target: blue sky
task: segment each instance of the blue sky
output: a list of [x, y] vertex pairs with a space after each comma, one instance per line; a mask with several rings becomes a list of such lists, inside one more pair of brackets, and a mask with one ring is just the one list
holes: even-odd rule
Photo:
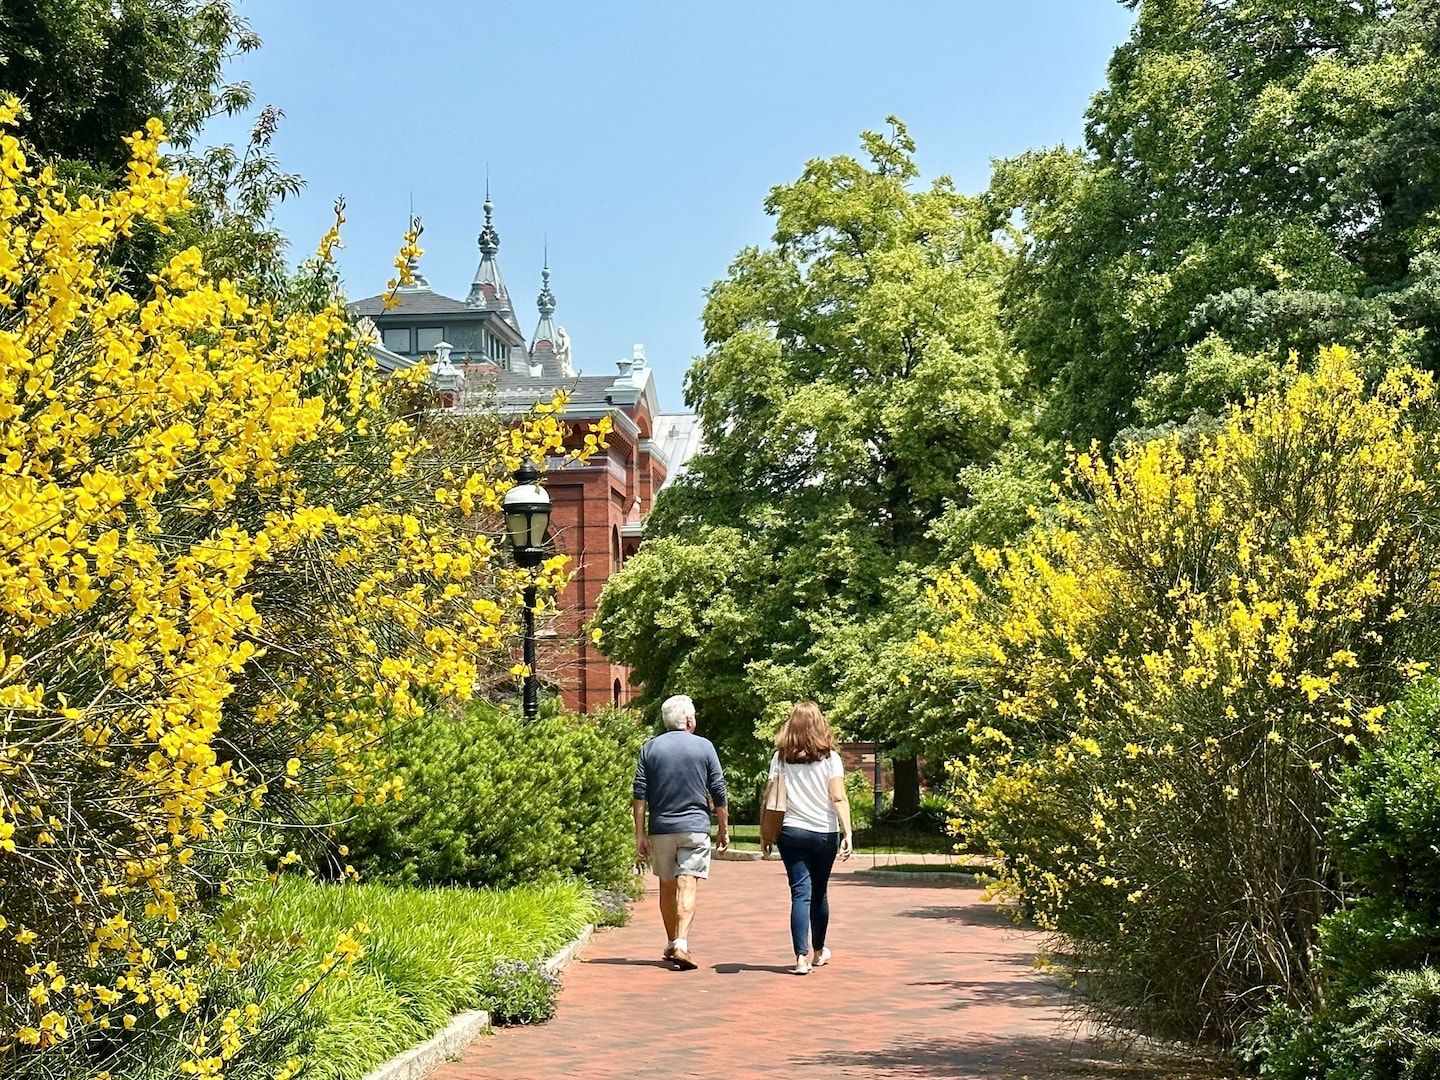
[[[1114, 0], [738, 0], [727, 3], [598, 3], [581, 0], [345, 0], [239, 0], [265, 45], [233, 65], [229, 76], [251, 82], [259, 105], [275, 104], [286, 112], [274, 146], [284, 166], [306, 177], [308, 188], [277, 213], [298, 260], [327, 228], [333, 198], [344, 194], [349, 208], [341, 268], [352, 299], [378, 292], [388, 277], [412, 199], [425, 224], [423, 270], [436, 291], [463, 298], [476, 265], [487, 164], [501, 242], [500, 262], [527, 334], [532, 330], [546, 236], [560, 323], [571, 332], [577, 365], [587, 374], [609, 373], [635, 342], [645, 343], [667, 411], [681, 408], [683, 372], [703, 347], [700, 323], [704, 292], [743, 246], [767, 242], [771, 228], [760, 204], [771, 186], [794, 179], [809, 158], [857, 152], [859, 132], [898, 114], [911, 128], [924, 177], [948, 172], [965, 191], [984, 187], [992, 160], [1036, 146], [1079, 141], [1085, 104], [1103, 82], [1106, 60], [1131, 26], [1131, 12]], [[236, 140], [244, 129], [217, 123], [211, 137]]]

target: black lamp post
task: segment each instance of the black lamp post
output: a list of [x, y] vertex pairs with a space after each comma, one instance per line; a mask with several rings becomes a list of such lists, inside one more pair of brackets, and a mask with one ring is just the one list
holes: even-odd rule
[[[527, 461], [514, 474], [515, 484], [505, 496], [502, 503], [507, 532], [517, 565], [530, 571], [541, 564], [546, 555], [545, 539], [550, 517], [550, 499], [547, 492], [539, 485], [540, 474], [533, 464]], [[527, 722], [534, 722], [538, 716], [538, 679], [536, 673], [536, 642], [534, 612], [537, 597], [536, 586], [532, 574], [524, 590], [524, 631], [523, 660], [527, 668], [523, 690], [523, 714]]]

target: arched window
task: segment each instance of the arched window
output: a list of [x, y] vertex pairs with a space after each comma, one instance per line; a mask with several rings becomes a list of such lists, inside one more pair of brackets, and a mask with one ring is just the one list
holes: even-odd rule
[[619, 569], [622, 564], [621, 532], [618, 526], [613, 526], [612, 531], [611, 558], [611, 568], [612, 572]]
[[621, 703], [622, 689], [621, 679], [616, 678], [613, 684], [613, 704], [618, 707]]

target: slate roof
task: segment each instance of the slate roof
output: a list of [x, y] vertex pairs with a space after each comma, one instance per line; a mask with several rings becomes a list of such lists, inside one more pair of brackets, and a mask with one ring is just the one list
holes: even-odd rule
[[490, 313], [466, 304], [462, 301], [441, 295], [429, 289], [402, 289], [395, 292], [396, 305], [387, 310], [384, 303], [386, 294], [379, 294], [353, 302], [349, 308], [356, 316], [462, 314], [488, 318]]
[[489, 377], [495, 387], [495, 400], [499, 405], [528, 407], [538, 401], [547, 399], [557, 387], [569, 391], [570, 406], [606, 405], [606, 396], [611, 393], [615, 380], [613, 376], [587, 376], [536, 378], [520, 373], [502, 371]]

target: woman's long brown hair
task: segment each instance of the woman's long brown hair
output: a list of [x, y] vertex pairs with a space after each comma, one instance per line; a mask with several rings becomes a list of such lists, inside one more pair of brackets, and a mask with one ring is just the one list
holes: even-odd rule
[[835, 748], [835, 739], [818, 705], [812, 701], [804, 701], [795, 705], [777, 737], [776, 744], [782, 760], [788, 763], [806, 763], [825, 759]]

